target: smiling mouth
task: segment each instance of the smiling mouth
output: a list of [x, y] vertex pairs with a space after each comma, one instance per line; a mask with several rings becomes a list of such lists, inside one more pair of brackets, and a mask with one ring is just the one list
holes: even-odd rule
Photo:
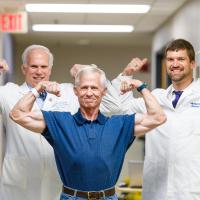
[[180, 72], [182, 70], [173, 69], [175, 70], [170, 70], [173, 72]]
[[34, 77], [35, 80], [43, 80], [45, 78], [41, 77]]
[[182, 72], [183, 70], [179, 68], [173, 68], [172, 67], [171, 72]]

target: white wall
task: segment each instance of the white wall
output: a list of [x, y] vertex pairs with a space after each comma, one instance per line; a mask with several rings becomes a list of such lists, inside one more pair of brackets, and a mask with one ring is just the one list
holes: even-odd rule
[[151, 73], [152, 79], [152, 87], [155, 88], [155, 56], [157, 51], [158, 51], [166, 44], [170, 41], [174, 39], [181, 38], [185, 39], [191, 42], [197, 52], [200, 48], [200, 14], [199, 10], [200, 6], [200, 1], [198, 0], [193, 0], [191, 1], [190, 1], [183, 7], [169, 20], [158, 30], [156, 32], [153, 38], [152, 47], [152, 75]]
[[[150, 58], [150, 54], [151, 46], [137, 46], [133, 47], [119, 46], [82, 46], [76, 45], [72, 46], [62, 45], [58, 45], [44, 44], [51, 50], [54, 55], [54, 64], [53, 69], [52, 80], [55, 80], [59, 82], [69, 82], [73, 81], [69, 75], [69, 71], [72, 65], [76, 63], [89, 64], [96, 64], [102, 68], [106, 72], [108, 79], [113, 79], [117, 74], [121, 72], [124, 67], [128, 64], [133, 57], [145, 57]], [[16, 82], [20, 83], [24, 80], [20, 70], [21, 60], [21, 54], [24, 49], [28, 44], [20, 44], [16, 43], [15, 56], [16, 64], [17, 68], [15, 69], [16, 77]], [[147, 79], [147, 83], [149, 80], [149, 76], [145, 76]], [[140, 72], [139, 76], [142, 74]]]

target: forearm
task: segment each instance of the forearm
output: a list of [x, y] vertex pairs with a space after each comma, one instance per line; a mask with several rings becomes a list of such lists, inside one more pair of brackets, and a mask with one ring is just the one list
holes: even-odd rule
[[22, 97], [13, 108], [12, 111], [12, 113], [27, 113], [31, 111], [34, 103], [36, 99], [35, 95], [30, 91], [31, 92], [29, 92]]
[[145, 89], [142, 89], [141, 93], [143, 97], [145, 104], [147, 112], [147, 113], [153, 121], [154, 121], [155, 125], [156, 126], [162, 123], [166, 120], [166, 117], [164, 112], [160, 105], [156, 99], [151, 93], [148, 89], [144, 88]]
[[148, 113], [136, 113], [135, 118], [135, 128], [134, 135], [137, 136], [143, 135], [149, 132], [153, 129], [164, 123], [166, 120], [166, 116], [164, 112], [155, 98], [148, 89], [144, 88], [141, 92], [142, 95], [144, 100], [147, 112]]

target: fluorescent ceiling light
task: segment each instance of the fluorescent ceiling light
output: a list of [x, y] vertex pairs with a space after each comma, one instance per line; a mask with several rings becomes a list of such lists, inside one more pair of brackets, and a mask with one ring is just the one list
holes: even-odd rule
[[131, 5], [125, 4], [26, 4], [26, 6], [25, 7], [28, 12], [52, 12], [79, 13], [145, 13], [149, 11], [150, 7], [149, 5], [137, 5], [129, 4]]
[[134, 27], [129, 25], [70, 25], [52, 24], [36, 24], [32, 26], [33, 31], [46, 32], [132, 32], [134, 29]]

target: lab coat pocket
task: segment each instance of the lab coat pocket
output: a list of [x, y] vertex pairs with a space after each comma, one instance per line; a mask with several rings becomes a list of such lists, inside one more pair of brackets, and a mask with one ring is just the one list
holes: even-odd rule
[[25, 189], [27, 184], [27, 165], [26, 158], [18, 156], [8, 155], [6, 155], [4, 159], [3, 166], [2, 178], [3, 184], [5, 184], [19, 187], [23, 189]]

